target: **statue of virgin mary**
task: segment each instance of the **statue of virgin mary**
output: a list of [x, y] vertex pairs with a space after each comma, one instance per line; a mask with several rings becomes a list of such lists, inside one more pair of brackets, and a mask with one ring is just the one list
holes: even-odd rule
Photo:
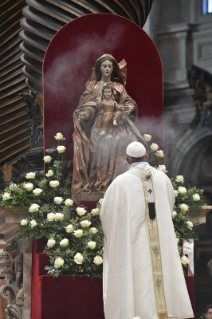
[[[125, 88], [127, 65], [124, 59], [119, 64], [111, 54], [103, 54], [96, 62], [92, 70], [92, 73], [86, 84], [86, 90], [81, 96], [79, 105], [74, 112], [73, 118], [74, 124], [74, 131], [73, 135], [74, 149], [72, 191], [72, 195], [84, 192], [97, 194], [95, 199], [101, 198], [103, 194], [114, 178], [123, 173], [128, 169], [128, 165], [125, 159], [127, 145], [133, 141], [138, 141], [146, 145], [145, 141], [135, 125], [137, 114], [137, 104], [128, 94]], [[118, 107], [120, 115], [117, 125], [113, 125], [111, 129], [104, 135], [100, 134], [102, 130], [102, 123], [105, 110], [101, 101], [103, 97], [103, 90], [104, 86], [110, 86], [112, 89], [114, 102]], [[88, 194], [87, 199], [90, 199]]]

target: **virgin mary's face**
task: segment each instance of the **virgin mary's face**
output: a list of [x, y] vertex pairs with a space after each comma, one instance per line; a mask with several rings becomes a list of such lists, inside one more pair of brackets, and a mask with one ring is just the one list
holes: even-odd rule
[[100, 70], [102, 74], [102, 76], [106, 77], [110, 77], [112, 75], [113, 69], [113, 63], [111, 61], [107, 60], [105, 61], [101, 64]]

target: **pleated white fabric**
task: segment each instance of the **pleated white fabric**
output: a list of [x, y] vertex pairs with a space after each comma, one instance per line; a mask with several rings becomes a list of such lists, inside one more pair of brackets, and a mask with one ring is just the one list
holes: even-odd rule
[[[145, 212], [145, 202], [142, 182], [140, 178], [128, 172], [126, 172], [116, 178], [106, 191], [100, 214], [102, 224], [105, 237], [104, 248], [104, 274], [103, 278], [104, 292], [104, 310], [106, 319], [131, 319], [138, 316], [142, 319], [158, 319], [156, 300], [153, 279], [153, 273], [148, 228]], [[162, 265], [165, 297], [167, 308], [168, 318], [193, 318], [193, 313], [185, 282], [177, 246], [171, 215], [173, 210], [174, 200], [173, 188], [169, 179], [165, 174], [151, 167], [152, 179], [154, 188], [156, 212], [157, 217]]]

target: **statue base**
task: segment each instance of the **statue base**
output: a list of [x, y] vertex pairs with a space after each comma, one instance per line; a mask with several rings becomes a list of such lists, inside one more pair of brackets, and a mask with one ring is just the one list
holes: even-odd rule
[[102, 198], [104, 197], [105, 192], [90, 192], [92, 193], [86, 192], [81, 192], [73, 194], [72, 195], [72, 199], [74, 202], [85, 201], [93, 201], [91, 202], [97, 201]]

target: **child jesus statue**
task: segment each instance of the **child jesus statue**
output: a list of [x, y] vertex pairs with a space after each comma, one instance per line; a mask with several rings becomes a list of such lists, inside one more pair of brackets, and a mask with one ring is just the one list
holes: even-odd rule
[[102, 92], [102, 98], [100, 103], [102, 106], [104, 110], [104, 112], [102, 120], [102, 131], [98, 134], [101, 135], [106, 135], [107, 133], [112, 131], [112, 125], [117, 125], [117, 121], [120, 119], [121, 115], [122, 106], [117, 103], [116, 102], [113, 94], [113, 90], [111, 86], [107, 85], [103, 87]]

